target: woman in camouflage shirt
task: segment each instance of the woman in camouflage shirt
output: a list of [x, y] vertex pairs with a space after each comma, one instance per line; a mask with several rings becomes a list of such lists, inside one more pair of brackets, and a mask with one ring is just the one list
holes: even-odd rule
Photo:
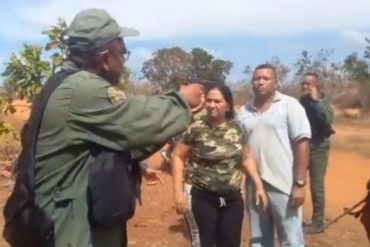
[[[175, 147], [171, 161], [173, 181], [175, 206], [178, 213], [184, 213], [190, 229], [192, 240], [192, 246], [215, 247], [234, 247], [240, 246], [242, 222], [244, 209], [240, 188], [243, 170], [253, 179], [256, 188], [255, 195], [258, 203], [262, 210], [266, 206], [267, 200], [265, 192], [255, 164], [249, 155], [244, 134], [241, 127], [234, 119], [234, 113], [232, 93], [226, 85], [216, 84], [207, 92], [205, 105], [207, 112], [207, 116], [192, 123]], [[183, 179], [185, 161], [188, 166]]]

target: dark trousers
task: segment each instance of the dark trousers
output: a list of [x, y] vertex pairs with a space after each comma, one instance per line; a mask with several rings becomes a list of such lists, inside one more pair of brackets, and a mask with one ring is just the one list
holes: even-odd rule
[[127, 247], [128, 245], [127, 234], [127, 222], [123, 222], [112, 226], [94, 226], [92, 229], [92, 246], [95, 247]]
[[311, 195], [313, 208], [312, 223], [317, 226], [321, 227], [324, 225], [325, 205], [325, 190], [324, 185], [326, 172], [328, 164], [329, 146], [329, 142], [326, 138], [326, 140], [313, 142], [311, 145], [310, 156], [310, 165], [309, 170]]
[[201, 247], [239, 247], [241, 242], [241, 236], [242, 224], [244, 209], [244, 204], [240, 192], [236, 191], [224, 197], [221, 197], [204, 190], [193, 187], [191, 191], [191, 210], [198, 228]]

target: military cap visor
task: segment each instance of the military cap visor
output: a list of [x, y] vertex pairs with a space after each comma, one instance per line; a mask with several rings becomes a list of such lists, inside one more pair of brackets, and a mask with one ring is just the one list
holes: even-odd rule
[[89, 51], [96, 49], [104, 45], [117, 38], [122, 38], [132, 36], [137, 36], [140, 34], [137, 30], [132, 28], [124, 27], [119, 26], [115, 19], [112, 18], [105, 10], [99, 9], [89, 9], [79, 12], [73, 20], [70, 25], [67, 29], [65, 33], [65, 40], [70, 50]]

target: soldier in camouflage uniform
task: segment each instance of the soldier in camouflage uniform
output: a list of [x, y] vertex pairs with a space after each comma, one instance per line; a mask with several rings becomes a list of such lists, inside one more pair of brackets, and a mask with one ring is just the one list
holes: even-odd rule
[[[227, 86], [215, 84], [206, 95], [206, 101], [205, 105], [207, 112], [206, 116], [192, 123], [175, 147], [171, 162], [174, 188], [175, 206], [178, 213], [184, 213], [189, 226], [192, 239], [192, 246], [198, 246], [207, 247], [216, 246], [220, 247], [224, 246], [239, 247], [241, 240], [241, 232], [244, 207], [240, 189], [240, 185], [243, 171], [248, 173], [253, 180], [256, 187], [256, 199], [263, 209], [267, 202], [261, 179], [257, 173], [256, 167], [249, 155], [245, 143], [244, 135], [241, 127], [234, 119], [234, 111], [231, 91]], [[183, 173], [186, 161], [187, 167], [184, 184]]]
[[312, 223], [304, 226], [304, 232], [307, 234], [314, 234], [324, 231], [325, 192], [324, 183], [328, 161], [330, 145], [329, 138], [334, 132], [332, 129], [331, 125], [333, 121], [333, 111], [327, 97], [320, 96], [319, 87], [319, 78], [317, 74], [313, 73], [306, 73], [303, 78], [302, 83], [302, 91], [303, 95], [300, 100], [301, 104], [305, 109], [311, 128], [312, 135], [310, 151], [310, 163], [309, 168], [310, 182], [310, 186], [313, 208]]

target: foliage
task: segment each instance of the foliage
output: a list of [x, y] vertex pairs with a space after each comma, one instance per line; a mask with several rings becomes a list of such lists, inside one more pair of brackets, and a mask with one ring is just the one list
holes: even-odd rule
[[168, 48], [160, 49], [153, 53], [153, 57], [144, 62], [142, 69], [143, 76], [153, 83], [157, 92], [164, 91], [177, 88], [182, 81], [196, 78], [215, 81], [215, 82], [224, 83], [227, 75], [229, 74], [232, 67], [232, 63], [224, 60], [215, 58], [206, 51], [200, 48], [193, 48], [189, 53], [179, 47]]
[[267, 62], [267, 63], [272, 65], [276, 69], [277, 77], [277, 78], [280, 83], [284, 83], [288, 76], [291, 70], [291, 68], [290, 67], [286, 65], [281, 62], [279, 57], [278, 56], [274, 56], [268, 61]]
[[365, 49], [364, 56], [365, 58], [370, 59], [370, 40], [369, 38], [365, 38], [365, 40], [367, 44]]
[[0, 135], [1, 139], [0, 140], [6, 136], [10, 136], [14, 139], [18, 139], [18, 131], [9, 123], [5, 121], [0, 121]]
[[346, 77], [350, 80], [355, 80], [361, 82], [359, 83], [364, 83], [368, 81], [370, 78], [369, 64], [363, 59], [358, 58], [358, 54], [357, 53], [353, 53], [349, 55], [344, 59], [343, 67], [343, 71], [346, 73]]
[[318, 53], [313, 56], [306, 51], [302, 51], [301, 56], [298, 61], [293, 64], [295, 71], [295, 76], [300, 77], [304, 74], [308, 72], [312, 72], [317, 73], [320, 77], [322, 81], [329, 81], [334, 82], [339, 81], [343, 79], [340, 72], [340, 65], [330, 62], [330, 58], [334, 53], [335, 49], [320, 49]]
[[230, 71], [233, 65], [230, 61], [219, 59], [215, 59], [213, 56], [203, 49], [199, 48], [193, 48], [190, 53], [192, 58], [192, 65], [194, 73], [194, 77], [206, 80], [209, 80], [221, 83], [225, 83], [226, 78]]
[[177, 88], [181, 82], [188, 79], [192, 74], [193, 72], [191, 55], [179, 47], [175, 47], [171, 48], [160, 49], [153, 53], [153, 57], [149, 60], [145, 61], [142, 67], [142, 72], [145, 78], [152, 82], [157, 92], [169, 90]]
[[56, 68], [60, 67], [63, 63], [64, 61], [67, 57], [67, 46], [66, 44], [62, 42], [62, 38], [65, 31], [67, 27], [67, 25], [64, 19], [58, 17], [57, 24], [52, 26], [47, 30], [43, 31], [42, 34], [46, 35], [49, 37], [49, 41], [46, 45], [44, 50], [49, 51], [57, 49], [51, 56], [50, 58], [51, 66], [51, 73], [55, 73]]
[[[61, 41], [62, 34], [66, 28], [66, 23], [63, 19], [59, 18], [57, 24], [42, 32], [49, 37], [49, 41], [45, 47], [45, 51], [58, 50], [51, 55], [49, 60], [43, 59], [43, 48], [37, 45], [32, 45], [24, 44], [22, 49], [17, 53], [12, 53], [2, 74], [5, 78], [0, 96], [0, 113], [13, 113], [16, 111], [12, 103], [14, 98], [17, 97], [28, 102], [33, 102], [36, 96], [42, 87], [45, 80], [53, 73], [55, 73], [57, 68], [61, 66], [66, 56], [66, 52], [67, 48]], [[0, 122], [0, 136], [11, 134], [13, 135], [15, 130], [8, 122]]]
[[44, 60], [41, 58], [42, 48], [36, 45], [26, 45], [25, 43], [22, 50], [17, 54], [13, 53], [10, 58], [6, 65], [5, 71], [2, 74], [10, 85], [17, 90], [21, 99], [25, 99], [32, 102], [39, 91], [41, 89], [43, 80], [50, 75], [50, 66], [49, 62]]

